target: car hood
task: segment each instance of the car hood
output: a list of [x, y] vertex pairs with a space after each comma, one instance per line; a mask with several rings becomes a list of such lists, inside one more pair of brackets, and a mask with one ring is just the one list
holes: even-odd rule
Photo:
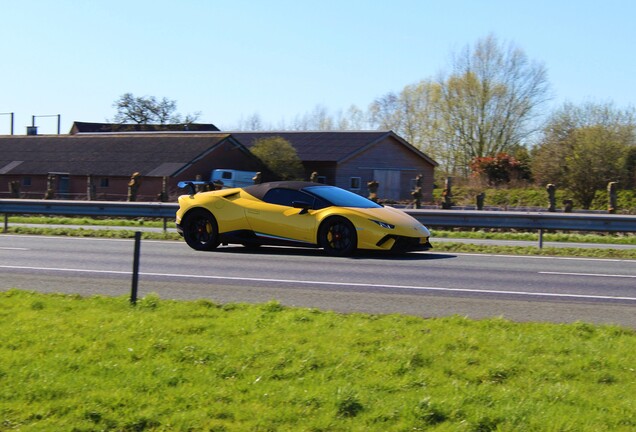
[[403, 211], [389, 206], [378, 208], [359, 208], [351, 209], [369, 218], [394, 225], [398, 228], [414, 228], [423, 234], [429, 237], [430, 233], [426, 227], [414, 218]]

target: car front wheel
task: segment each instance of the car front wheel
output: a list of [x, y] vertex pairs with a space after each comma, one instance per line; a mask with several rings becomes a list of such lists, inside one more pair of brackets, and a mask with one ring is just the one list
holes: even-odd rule
[[220, 243], [217, 223], [213, 215], [208, 211], [201, 209], [196, 209], [187, 214], [183, 225], [184, 239], [189, 246], [196, 250], [211, 250], [216, 248]]
[[348, 256], [354, 253], [357, 247], [357, 234], [354, 226], [350, 221], [342, 217], [333, 217], [324, 222], [319, 231], [319, 245], [324, 249], [327, 254], [334, 256]]

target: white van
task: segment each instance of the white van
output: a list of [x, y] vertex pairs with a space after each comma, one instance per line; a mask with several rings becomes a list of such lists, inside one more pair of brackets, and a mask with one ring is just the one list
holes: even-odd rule
[[216, 169], [212, 171], [210, 179], [211, 182], [219, 181], [223, 182], [223, 188], [244, 187], [254, 184], [253, 178], [256, 174], [256, 172], [248, 171], [242, 171], [230, 169]]

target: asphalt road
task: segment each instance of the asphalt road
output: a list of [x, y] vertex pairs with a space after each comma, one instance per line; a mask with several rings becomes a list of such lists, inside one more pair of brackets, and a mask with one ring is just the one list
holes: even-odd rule
[[[383, 254], [364, 254], [351, 258], [328, 258], [321, 250], [265, 247], [253, 252], [241, 247], [223, 247], [213, 252], [195, 252], [182, 242], [142, 240], [139, 291], [140, 297], [153, 291], [163, 298], [186, 299], [210, 299], [217, 302], [261, 302], [277, 300], [286, 305], [318, 308], [343, 312], [401, 313], [427, 317], [446, 316], [456, 314], [476, 318], [498, 316], [517, 321], [574, 322], [611, 323], [636, 328], [636, 260], [624, 260], [481, 255], [426, 252], [395, 256]], [[130, 295], [134, 241], [129, 240], [0, 235], [0, 290], [15, 288], [48, 292], [78, 293], [84, 295]]]
[[[109, 225], [105, 226], [97, 225], [81, 225], [35, 224], [11, 223], [11, 227], [49, 228], [53, 229], [57, 228], [74, 229], [107, 230], [120, 230], [154, 232], [164, 232], [164, 228], [158, 228], [142, 226], [115, 226]], [[437, 237], [433, 236], [435, 242], [454, 242], [487, 245], [519, 246], [524, 247], [538, 247], [538, 241], [508, 240], [446, 238]], [[560, 242], [556, 242], [544, 241], [543, 246], [548, 247], [587, 248], [616, 249], [634, 249], [636, 246], [632, 244], [592, 243]], [[177, 233], [173, 223], [169, 223], [166, 231], [172, 233]]]

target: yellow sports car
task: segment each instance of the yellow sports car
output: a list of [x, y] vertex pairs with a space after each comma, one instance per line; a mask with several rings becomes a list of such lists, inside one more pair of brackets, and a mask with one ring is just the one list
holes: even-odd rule
[[177, 229], [191, 248], [198, 250], [211, 250], [222, 244], [241, 244], [248, 247], [264, 245], [288, 245], [323, 248], [329, 255], [338, 256], [352, 255], [357, 249], [395, 251], [404, 252], [431, 248], [428, 229], [403, 211], [390, 207], [384, 207], [361, 196], [336, 187], [317, 183], [280, 181], [236, 188], [196, 193], [195, 186], [203, 182], [181, 182], [179, 186], [191, 188], [191, 194], [180, 196], [176, 220]]

